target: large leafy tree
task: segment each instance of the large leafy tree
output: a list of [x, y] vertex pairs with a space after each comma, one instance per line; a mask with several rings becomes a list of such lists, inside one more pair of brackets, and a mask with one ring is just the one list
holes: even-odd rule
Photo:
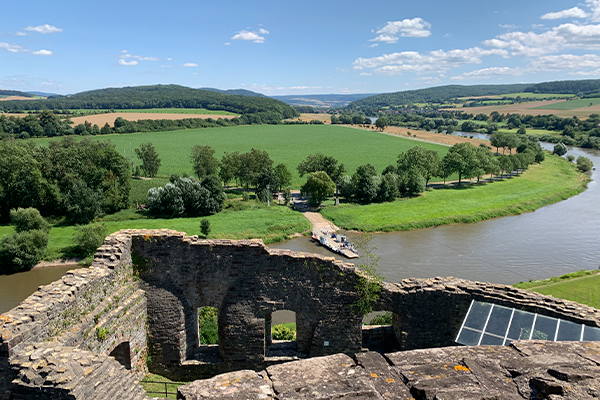
[[135, 149], [135, 152], [138, 158], [141, 160], [142, 164], [140, 168], [145, 175], [152, 178], [156, 175], [161, 164], [161, 161], [155, 148], [151, 142], [140, 144], [140, 148]]
[[320, 171], [324, 171], [330, 177], [332, 181], [337, 182], [340, 176], [346, 172], [345, 168], [343, 164], [338, 164], [338, 160], [330, 156], [326, 156], [321, 153], [317, 153], [308, 156], [305, 160], [300, 163], [297, 168], [301, 177], [309, 173]]
[[433, 150], [427, 149], [420, 145], [416, 145], [405, 152], [400, 154], [397, 161], [398, 166], [398, 170], [400, 173], [405, 172], [411, 169], [415, 169], [422, 175], [425, 180], [426, 186], [432, 177], [436, 176], [439, 171], [439, 166], [440, 160], [438, 154]]
[[367, 204], [372, 202], [376, 199], [379, 188], [380, 180], [374, 167], [370, 164], [366, 164], [358, 167], [355, 173], [352, 177], [352, 185], [354, 189], [354, 193], [356, 200], [363, 204]]
[[192, 148], [191, 155], [191, 159], [194, 171], [194, 172], [199, 179], [201, 179], [209, 175], [216, 175], [218, 168], [219, 164], [218, 160], [214, 157], [215, 151], [209, 146], [204, 146], [196, 145]]
[[335, 188], [335, 183], [331, 179], [328, 174], [322, 171], [311, 172], [307, 177], [307, 181], [301, 188], [302, 195], [310, 195], [311, 199], [316, 205], [320, 205], [324, 198], [333, 195]]
[[463, 178], [470, 178], [477, 175], [478, 161], [475, 146], [468, 142], [459, 143], [452, 146], [442, 161], [446, 172], [458, 173], [459, 177], [459, 185]]

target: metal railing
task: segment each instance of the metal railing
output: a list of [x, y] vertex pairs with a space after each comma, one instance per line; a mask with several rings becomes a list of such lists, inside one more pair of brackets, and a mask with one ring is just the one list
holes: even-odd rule
[[168, 397], [168, 395], [177, 395], [177, 392], [169, 392], [168, 385], [177, 386], [175, 387], [181, 386], [187, 384], [186, 382], [171, 382], [142, 380], [142, 381], [139, 382], [142, 384], [148, 383], [149, 384], [163, 384], [164, 386], [164, 391], [150, 391], [146, 390], [147, 395], [148, 394], [160, 394], [165, 396], [163, 397]]

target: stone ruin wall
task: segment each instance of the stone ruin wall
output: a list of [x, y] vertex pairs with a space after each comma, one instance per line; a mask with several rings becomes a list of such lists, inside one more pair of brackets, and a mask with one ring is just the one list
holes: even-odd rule
[[[153, 369], [175, 379], [192, 379], [243, 368], [260, 369], [269, 366], [265, 356], [265, 317], [276, 310], [296, 311], [298, 351], [310, 357], [343, 353], [351, 355], [360, 351], [362, 346], [361, 319], [352, 313], [350, 306], [356, 299], [354, 291], [358, 274], [353, 265], [320, 255], [270, 249], [258, 241], [203, 240], [173, 231], [126, 230], [110, 235], [97, 253], [92, 268], [72, 271], [60, 280], [41, 288], [17, 307], [0, 317], [0, 398], [99, 398], [117, 393], [124, 399], [145, 397], [134, 379], [145, 373], [146, 358], [151, 358]], [[394, 312], [393, 333], [402, 351], [452, 345], [472, 299], [523, 309], [600, 328], [600, 311], [575, 303], [504, 286], [451, 278], [406, 279], [398, 283], [385, 283], [376, 310]], [[198, 346], [197, 308], [210, 305], [218, 309], [220, 364], [209, 365], [193, 360]]]

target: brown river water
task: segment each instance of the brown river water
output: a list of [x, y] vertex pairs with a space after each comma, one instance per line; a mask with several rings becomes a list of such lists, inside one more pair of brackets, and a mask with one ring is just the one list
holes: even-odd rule
[[[569, 154], [586, 156], [594, 162], [596, 169], [586, 191], [567, 200], [541, 208], [532, 213], [479, 222], [474, 224], [462, 224], [394, 233], [375, 234], [371, 242], [379, 256], [378, 269], [388, 283], [411, 277], [453, 276], [473, 280], [507, 284], [534, 279], [541, 279], [583, 269], [598, 269], [600, 265], [600, 184], [600, 150], [569, 148]], [[0, 276], [0, 313], [12, 308], [42, 285], [47, 284], [61, 277], [69, 268], [47, 268], [6, 276]], [[325, 248], [318, 246], [307, 237], [302, 237], [269, 246], [273, 248], [281, 248], [335, 256]], [[361, 260], [352, 260], [357, 266]]]

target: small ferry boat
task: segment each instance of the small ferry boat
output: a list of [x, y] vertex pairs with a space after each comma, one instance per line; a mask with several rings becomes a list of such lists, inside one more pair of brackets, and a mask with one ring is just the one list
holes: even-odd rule
[[316, 232], [312, 232], [313, 239], [323, 246], [336, 253], [343, 255], [348, 258], [357, 258], [358, 254], [353, 245], [348, 242], [346, 235], [339, 235], [336, 233], [330, 233], [323, 231], [318, 237], [318, 240]]

